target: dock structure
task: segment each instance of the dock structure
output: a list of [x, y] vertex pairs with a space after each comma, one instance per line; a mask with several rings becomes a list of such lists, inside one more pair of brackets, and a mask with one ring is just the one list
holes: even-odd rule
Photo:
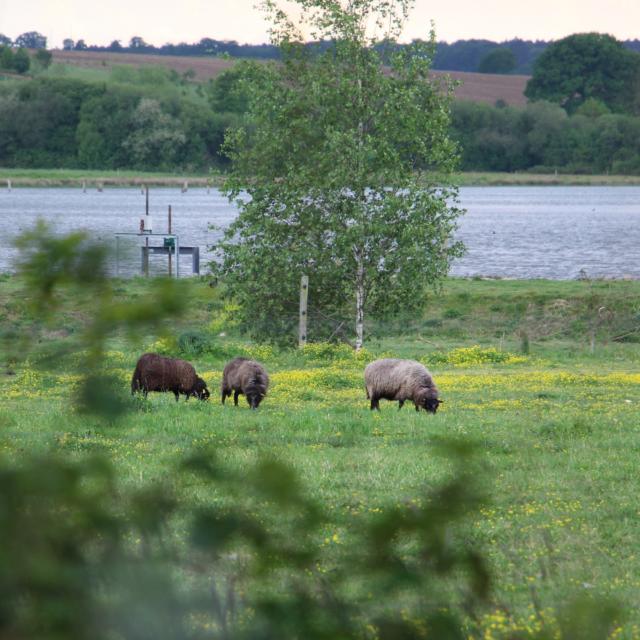
[[141, 264], [142, 272], [145, 273], [145, 268], [148, 264], [149, 255], [155, 255], [159, 254], [169, 256], [176, 255], [176, 276], [179, 277], [179, 265], [180, 263], [179, 256], [187, 255], [191, 255], [192, 259], [192, 270], [193, 274], [200, 274], [200, 247], [178, 246], [178, 248], [170, 246], [141, 246]]
[[[144, 245], [140, 246], [140, 271], [142, 275], [149, 275], [149, 256], [154, 255], [165, 255], [169, 258], [175, 257], [175, 274], [172, 269], [172, 260], [168, 260], [169, 276], [180, 277], [181, 261], [181, 256], [191, 256], [192, 274], [200, 275], [200, 246], [181, 246], [178, 234], [139, 232], [121, 232], [115, 234], [116, 244], [116, 258], [115, 263], [116, 277], [120, 276], [120, 242], [122, 238], [137, 239], [144, 239]], [[158, 239], [162, 238], [163, 245], [153, 245], [154, 238]]]

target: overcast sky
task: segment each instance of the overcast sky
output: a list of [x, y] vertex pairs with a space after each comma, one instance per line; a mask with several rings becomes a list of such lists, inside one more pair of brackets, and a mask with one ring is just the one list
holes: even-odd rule
[[[170, 42], [196, 42], [205, 37], [223, 40], [236, 40], [242, 43], [267, 43], [267, 26], [260, 11], [254, 8], [255, 0], [0, 0], [0, 32], [14, 39], [22, 32], [34, 30], [47, 35], [49, 47], [60, 47], [64, 38], [83, 39], [89, 44], [105, 45], [118, 38], [125, 45], [133, 35], [141, 36], [148, 42], [158, 46]], [[438, 40], [454, 41], [460, 39], [481, 38], [499, 41], [518, 37], [524, 39], [556, 39], [578, 32], [595, 31], [611, 34], [620, 39], [640, 39], [640, 0], [487, 0], [417, 0], [404, 33], [404, 39], [428, 36], [430, 19], [434, 21]]]

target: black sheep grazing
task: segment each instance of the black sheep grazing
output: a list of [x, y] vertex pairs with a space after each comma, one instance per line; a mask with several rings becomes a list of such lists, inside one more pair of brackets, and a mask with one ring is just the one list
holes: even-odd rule
[[251, 409], [257, 409], [267, 392], [269, 381], [266, 371], [262, 365], [246, 358], [239, 357], [229, 362], [225, 367], [223, 373], [223, 378], [221, 386], [222, 402], [234, 392], [234, 405], [238, 406], [238, 398], [241, 393], [246, 396]]
[[169, 391], [174, 393], [177, 402], [180, 394], [185, 395], [187, 400], [192, 396], [204, 400], [208, 399], [210, 395], [204, 380], [196, 375], [194, 367], [189, 363], [183, 360], [165, 357], [151, 353], [146, 353], [139, 358], [133, 376], [131, 384], [131, 394], [141, 391], [146, 398], [149, 391], [165, 392]]

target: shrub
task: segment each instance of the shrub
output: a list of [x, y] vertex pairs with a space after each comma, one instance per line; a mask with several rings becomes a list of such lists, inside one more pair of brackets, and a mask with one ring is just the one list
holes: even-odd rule
[[177, 345], [180, 353], [186, 355], [199, 355], [210, 350], [211, 345], [211, 341], [208, 335], [202, 332], [192, 330], [182, 333], [178, 338]]
[[432, 364], [451, 364], [457, 366], [461, 366], [502, 363], [513, 364], [526, 361], [527, 359], [521, 356], [517, 356], [508, 352], [500, 351], [493, 347], [483, 348], [478, 345], [468, 347], [463, 347], [452, 350], [448, 352], [433, 352], [428, 358], [428, 362]]

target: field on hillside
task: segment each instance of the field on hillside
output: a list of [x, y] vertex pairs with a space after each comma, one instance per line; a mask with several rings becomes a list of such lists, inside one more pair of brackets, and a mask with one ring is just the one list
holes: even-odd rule
[[[72, 461], [98, 454], [112, 463], [122, 490], [169, 486], [178, 500], [227, 507], [236, 501], [203, 480], [179, 475], [180, 461], [195, 451], [213, 450], [226, 467], [248, 479], [255, 464], [264, 458], [284, 461], [296, 471], [305, 496], [318, 505], [327, 518], [313, 536], [320, 550], [317, 571], [327, 577], [354, 561], [363, 527], [390, 509], [418, 510], [431, 501], [430, 492], [451, 473], [453, 463], [439, 452], [442, 439], [467, 443], [474, 448], [478, 472], [471, 481], [487, 496], [465, 522], [463, 540], [480, 548], [492, 574], [490, 598], [465, 621], [467, 637], [498, 638], [534, 638], [544, 627], [552, 637], [585, 637], [560, 634], [559, 611], [574, 596], [616, 599], [624, 608], [608, 631], [590, 637], [640, 638], [640, 575], [637, 452], [640, 448], [640, 346], [633, 331], [623, 341], [610, 339], [624, 327], [637, 325], [640, 282], [537, 282], [451, 280], [421, 318], [386, 326], [358, 357], [345, 345], [310, 345], [305, 352], [252, 344], [235, 334], [229, 315], [221, 312], [216, 290], [203, 283], [192, 282], [186, 319], [170, 323], [167, 335], [112, 336], [106, 356], [106, 367], [120, 382], [119, 392], [128, 403], [130, 376], [138, 354], [153, 349], [191, 360], [212, 390], [210, 402], [175, 402], [171, 394], [153, 394], [132, 404], [130, 413], [113, 423], [75, 412], [72, 397], [82, 374], [76, 357], [42, 367], [32, 360], [17, 366], [0, 378], [0, 459], [5, 466], [23, 465], [32, 455], [45, 454]], [[383, 401], [380, 413], [369, 411], [361, 375], [366, 362], [382, 355], [415, 358], [426, 364], [434, 375], [445, 403], [435, 416]], [[225, 362], [237, 354], [263, 361], [271, 375], [271, 389], [259, 411], [251, 412], [241, 397], [240, 407], [221, 405], [217, 392]], [[48, 347], [62, 347], [79, 335], [89, 310], [69, 304], [46, 327]], [[24, 326], [19, 282], [6, 276], [0, 282], [0, 318], [5, 331]], [[136, 280], [119, 285], [121, 299], [141, 299], [148, 291], [147, 282]], [[606, 326], [593, 319], [604, 304], [616, 318]], [[259, 515], [277, 507], [265, 502], [252, 507]], [[358, 586], [350, 585], [348, 598], [359, 599]], [[361, 637], [377, 638], [375, 625]], [[287, 532], [287, 518], [274, 525]], [[183, 524], [171, 532], [180, 540]], [[411, 546], [402, 555], [411, 558]]]
[[[53, 55], [54, 63], [94, 70], [98, 72], [107, 71], [118, 65], [167, 67], [181, 74], [193, 70], [196, 79], [201, 81], [215, 78], [236, 63], [232, 60], [211, 57], [160, 56], [156, 55], [85, 51], [74, 51], [54, 50]], [[487, 103], [493, 105], [499, 100], [513, 106], [522, 106], [526, 104], [524, 92], [529, 76], [487, 74], [483, 74], [453, 71], [449, 72], [432, 71], [434, 78], [449, 76], [460, 84], [455, 90], [456, 97], [460, 99]]]

